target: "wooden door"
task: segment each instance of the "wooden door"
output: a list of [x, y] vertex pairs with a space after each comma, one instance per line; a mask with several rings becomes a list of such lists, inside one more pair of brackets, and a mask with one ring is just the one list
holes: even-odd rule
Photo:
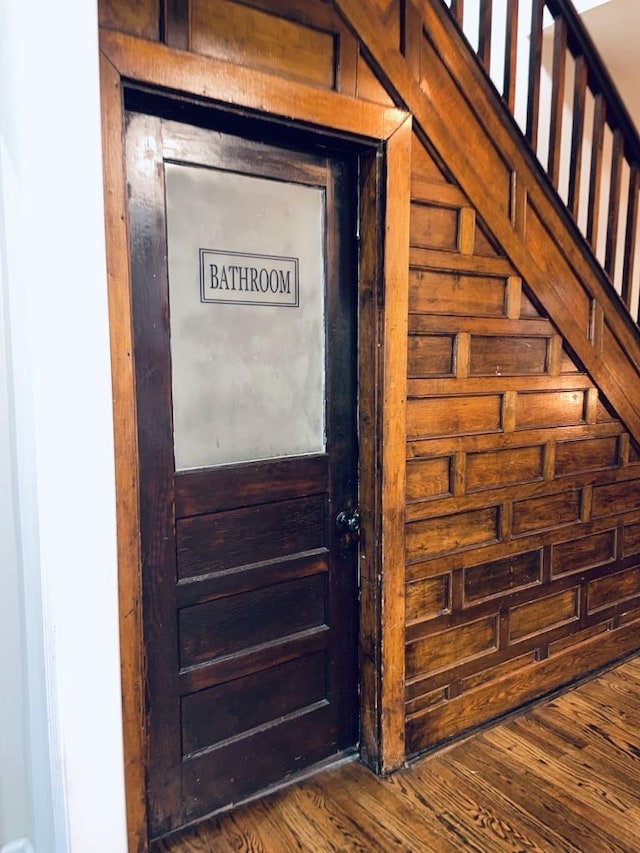
[[143, 612], [147, 714], [147, 798], [151, 838], [262, 791], [310, 767], [354, 749], [358, 739], [357, 600], [357, 525], [355, 169], [348, 159], [275, 146], [138, 113], [128, 113], [126, 139], [139, 456]]

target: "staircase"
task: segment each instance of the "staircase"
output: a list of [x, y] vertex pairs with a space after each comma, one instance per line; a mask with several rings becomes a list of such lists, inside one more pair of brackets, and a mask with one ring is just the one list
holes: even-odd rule
[[[465, 15], [464, 0], [450, 0], [451, 15], [462, 31], [476, 43], [479, 62], [493, 81], [505, 107], [522, 129], [531, 149], [606, 273], [609, 280], [636, 321], [638, 317], [638, 272], [637, 243], [640, 143], [636, 129], [600, 57], [572, 4], [566, 0], [538, 1], [521, 5], [518, 0], [507, 0], [505, 21], [494, 21], [492, 0], [481, 0], [477, 20], [471, 20], [469, 5]], [[526, 77], [528, 84], [516, 106], [516, 79]], [[543, 52], [550, 75], [542, 76]], [[543, 81], [547, 84], [546, 98], [540, 98]]]
[[[637, 243], [640, 146], [636, 131], [573, 7], [565, 0], [530, 0], [524, 10], [508, 0], [506, 19], [493, 21], [491, 0], [481, 0], [478, 20], [469, 23], [462, 0], [334, 0], [334, 4], [360, 43], [360, 50], [394, 101], [414, 116], [410, 279], [407, 447], [405, 677], [406, 755], [414, 755], [572, 681], [637, 647], [640, 612], [640, 355]], [[552, 23], [551, 95], [547, 109], [542, 98], [546, 19]], [[527, 100], [518, 103], [515, 82], [523, 66], [518, 50], [526, 50]], [[516, 38], [518, 15], [531, 11], [531, 41]]]
[[[400, 50], [390, 44], [384, 21], [356, 0], [336, 0], [336, 5], [367, 48], [378, 73], [414, 117], [418, 129], [439, 154], [541, 304], [554, 319], [568, 343], [634, 435], [640, 436], [640, 352], [637, 324], [628, 311], [638, 303], [637, 241], [640, 139], [579, 18], [567, 0], [531, 0], [533, 24], [530, 55], [526, 134], [522, 133], [513, 116], [517, 56], [513, 37], [518, 0], [510, 0], [506, 24], [504, 89], [501, 96], [488, 75], [492, 27], [491, 0], [481, 2], [477, 56], [460, 29], [464, 6], [462, 0], [453, 0], [451, 11], [439, 0], [406, 1], [401, 5]], [[552, 103], [547, 170], [536, 154], [540, 133], [540, 88], [542, 53], [542, 26], [545, 9], [555, 17]], [[558, 192], [562, 149], [563, 108], [568, 53], [575, 67], [570, 173], [566, 204]], [[602, 189], [610, 183], [603, 262], [598, 259]], [[586, 95], [595, 102], [592, 141], [585, 138]], [[591, 152], [588, 199], [582, 195], [581, 164]], [[612, 162], [605, 165], [603, 157], [605, 130], [613, 136]], [[621, 218], [625, 218], [624, 241], [618, 241]], [[627, 195], [623, 198], [623, 166], [626, 176]], [[580, 229], [586, 205], [586, 224]]]

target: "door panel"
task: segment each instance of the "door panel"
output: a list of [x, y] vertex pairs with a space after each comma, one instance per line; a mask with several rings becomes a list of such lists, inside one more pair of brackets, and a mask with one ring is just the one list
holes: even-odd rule
[[284, 780], [299, 771], [354, 747], [357, 740], [357, 585], [355, 536], [338, 531], [335, 520], [341, 510], [353, 508], [357, 499], [354, 169], [349, 160], [285, 149], [132, 112], [127, 119], [127, 163], [140, 470], [142, 578], [148, 729], [147, 792], [152, 838]]
[[[324, 699], [326, 690], [326, 662], [323, 652], [317, 652], [250, 675], [203, 690], [185, 697], [182, 702], [182, 729], [183, 747], [185, 754], [190, 754], [265, 724], [273, 720], [303, 709]], [[287, 683], [287, 690], [283, 692], [279, 684], [283, 681]], [[260, 704], [255, 702], [255, 696], [261, 696]]]
[[260, 562], [324, 546], [326, 537], [325, 500], [319, 495], [218, 513], [214, 516], [207, 515], [177, 520], [178, 562], [178, 575], [180, 579], [224, 570], [254, 562], [256, 550], [260, 549]]

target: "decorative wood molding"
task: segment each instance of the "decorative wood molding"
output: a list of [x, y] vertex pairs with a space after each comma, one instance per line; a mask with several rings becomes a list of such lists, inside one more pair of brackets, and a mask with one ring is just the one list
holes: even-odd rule
[[105, 30], [100, 33], [100, 48], [122, 78], [159, 88], [163, 88], [210, 100], [229, 107], [250, 109], [272, 118], [277, 117], [311, 126], [379, 141], [387, 140], [405, 120], [407, 115], [404, 111], [359, 100], [330, 91], [287, 80], [242, 66], [173, 49], [160, 44]]

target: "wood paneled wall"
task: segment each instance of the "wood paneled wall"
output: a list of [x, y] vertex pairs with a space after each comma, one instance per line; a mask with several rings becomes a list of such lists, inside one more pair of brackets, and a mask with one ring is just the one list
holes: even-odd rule
[[491, 241], [464, 194], [444, 177], [417, 138], [413, 148], [408, 360], [406, 564], [406, 745], [410, 756], [577, 677], [636, 644], [640, 617], [640, 470], [637, 448], [551, 322], [534, 302], [526, 284]]
[[[359, 51], [359, 44], [332, 5], [324, 0], [251, 0], [239, 3], [232, 0], [99, 0], [99, 20], [102, 27], [175, 47], [276, 75], [284, 81], [293, 80], [384, 105], [391, 105], [392, 101]], [[397, 32], [399, 24], [395, 0], [387, 14]]]
[[[640, 455], [632, 438], [558, 331], [558, 317], [548, 317], [460, 188], [468, 138], [452, 131], [449, 151], [433, 155], [432, 140], [413, 136], [409, 316], [406, 493], [406, 565], [384, 565], [385, 573], [406, 573], [405, 662], [406, 755], [411, 756], [574, 679], [637, 646], [640, 623]], [[273, 74], [283, 85], [292, 80], [385, 105], [393, 103], [391, 95], [366, 60], [363, 48], [335, 7], [349, 5], [318, 0], [168, 0], [100, 0], [101, 26]], [[398, 79], [398, 63], [404, 62], [423, 86], [412, 91], [417, 98], [431, 95], [431, 73], [442, 75], [442, 98], [450, 98], [450, 125], [455, 132], [457, 101], [412, 4], [393, 0], [370, 0], [369, 15], [377, 20], [379, 77]], [[478, 125], [474, 139], [475, 170], [483, 170], [498, 221], [522, 231], [527, 194], [508, 162], [490, 155], [496, 141]], [[586, 294], [572, 305], [568, 326], [583, 331], [600, 323], [598, 365], [606, 363], [608, 326], [602, 323], [602, 311], [578, 282], [574, 289]], [[554, 234], [538, 216], [543, 204], [528, 207], [527, 243], [518, 243], [519, 265], [526, 251], [542, 253]], [[617, 359], [620, 344], [611, 338]]]
[[406, 750], [411, 756], [577, 678], [637, 646], [640, 609], [636, 579], [640, 561], [635, 532], [640, 521], [638, 452], [629, 430], [639, 439], [640, 353], [625, 312], [540, 171], [439, 0], [405, 0], [397, 11], [401, 21], [399, 50], [393, 47], [384, 15], [366, 14], [357, 0], [334, 0], [361, 40], [390, 88], [413, 113], [415, 131], [408, 350], [406, 565]]

